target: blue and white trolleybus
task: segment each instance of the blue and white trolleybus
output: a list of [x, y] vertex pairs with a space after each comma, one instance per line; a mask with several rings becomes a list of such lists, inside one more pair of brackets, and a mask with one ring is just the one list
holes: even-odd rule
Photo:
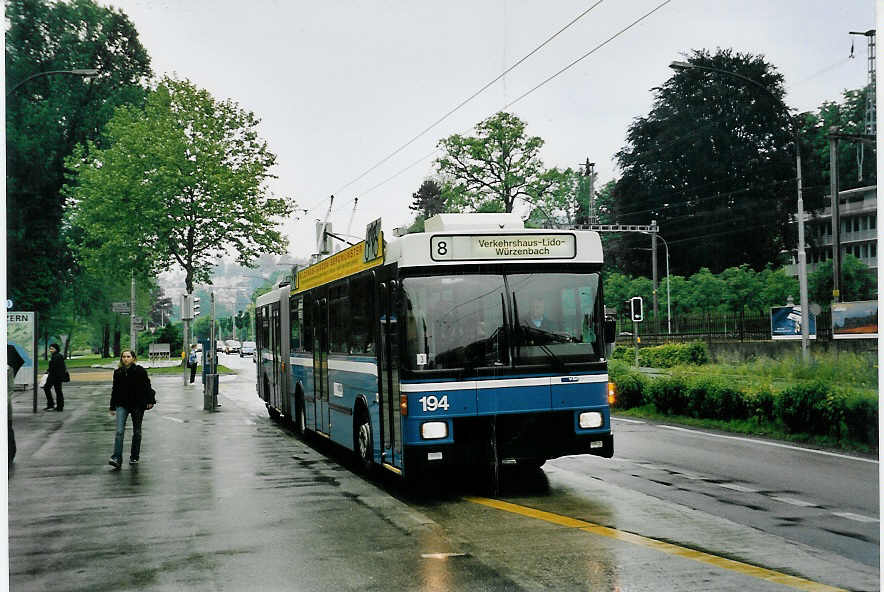
[[601, 282], [602, 248], [597, 232], [524, 228], [522, 221], [512, 214], [443, 214], [427, 219], [424, 233], [410, 234], [385, 243], [381, 233], [297, 272], [294, 281], [258, 298], [256, 305], [258, 360], [257, 389], [271, 416], [291, 422], [299, 433], [309, 431], [353, 450], [366, 468], [377, 466], [407, 477], [432, 466], [489, 462], [495, 474], [502, 464], [542, 465], [547, 459], [578, 453], [612, 457], [613, 441], [610, 408], [613, 392], [607, 373], [607, 354], [613, 344], [613, 323], [605, 320]]

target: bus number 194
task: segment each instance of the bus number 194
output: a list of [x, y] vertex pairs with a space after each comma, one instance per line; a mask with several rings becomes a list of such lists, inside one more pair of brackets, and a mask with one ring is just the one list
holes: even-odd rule
[[443, 409], [447, 411], [449, 409], [449, 405], [447, 395], [444, 395], [440, 398], [434, 395], [420, 397], [419, 402], [422, 404], [423, 412], [433, 412], [439, 409]]

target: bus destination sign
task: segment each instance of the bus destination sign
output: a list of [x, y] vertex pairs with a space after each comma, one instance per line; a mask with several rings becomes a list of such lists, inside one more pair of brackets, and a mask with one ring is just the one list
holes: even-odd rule
[[456, 261], [550, 259], [571, 259], [576, 257], [576, 237], [572, 234], [519, 234], [517, 235], [438, 235], [431, 238], [431, 258], [435, 261]]
[[375, 259], [368, 262], [363, 261], [366, 248], [364, 241], [356, 244], [307, 268], [302, 269], [297, 272], [297, 281], [292, 292], [300, 292], [359, 272], [383, 264], [383, 234], [379, 232], [377, 238], [379, 246], [375, 252]]

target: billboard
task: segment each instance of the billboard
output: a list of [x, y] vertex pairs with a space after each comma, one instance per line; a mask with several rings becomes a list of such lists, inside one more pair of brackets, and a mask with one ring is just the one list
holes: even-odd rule
[[877, 301], [859, 301], [855, 302], [832, 303], [832, 327], [834, 339], [849, 339], [878, 338], [878, 312]]
[[[787, 306], [771, 307], [771, 337], [776, 340], [783, 339], [801, 339], [801, 309], [800, 305], [785, 305]], [[816, 316], [812, 313], [808, 311], [808, 321], [809, 325], [808, 330], [809, 339], [816, 339]]]
[[15, 384], [35, 384], [36, 369], [35, 362], [37, 358], [36, 345], [36, 312], [7, 312], [7, 339], [8, 345], [14, 347], [24, 363], [15, 376]]

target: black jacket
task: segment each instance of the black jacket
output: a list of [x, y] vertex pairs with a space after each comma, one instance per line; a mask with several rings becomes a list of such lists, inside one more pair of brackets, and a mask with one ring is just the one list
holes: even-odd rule
[[109, 408], [114, 411], [118, 405], [130, 410], [146, 409], [147, 404], [156, 404], [155, 393], [151, 386], [150, 380], [147, 371], [139, 365], [134, 364], [129, 368], [122, 367], [115, 370], [113, 376], [113, 384]]
[[61, 384], [64, 380], [66, 372], [67, 372], [64, 358], [60, 352], [54, 352], [50, 359], [47, 372], [48, 376], [46, 385]]

